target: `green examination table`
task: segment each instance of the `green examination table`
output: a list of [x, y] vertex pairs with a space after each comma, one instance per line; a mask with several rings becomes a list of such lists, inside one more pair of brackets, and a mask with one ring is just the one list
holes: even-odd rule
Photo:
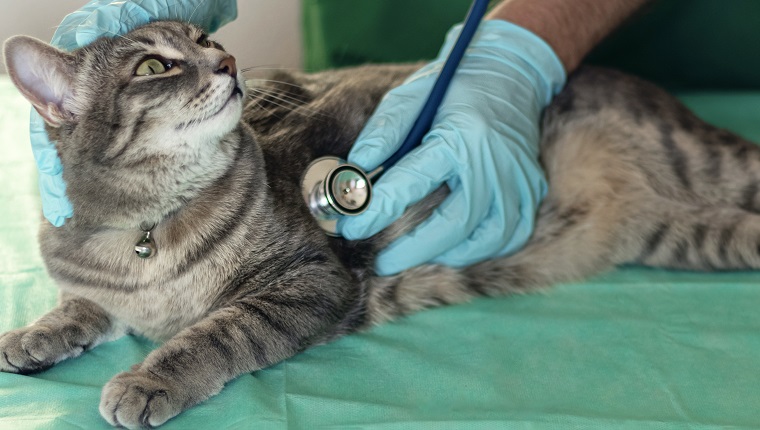
[[[167, 422], [164, 429], [726, 429], [760, 429], [760, 273], [742, 272], [704, 274], [626, 267], [580, 283], [565, 284], [534, 295], [477, 300], [468, 304], [430, 310], [309, 350], [274, 367], [235, 379], [219, 395]], [[28, 135], [28, 106], [4, 75], [0, 77], [0, 240], [3, 244], [0, 262], [0, 332], [28, 324], [55, 305], [57, 289], [44, 270], [36, 240], [41, 211]], [[101, 387], [115, 374], [142, 360], [155, 345], [143, 339], [127, 336], [32, 376], [0, 374], [0, 430], [109, 428], [98, 412]], [[731, 67], [714, 59], [728, 54], [720, 50], [709, 58], [722, 73], [713, 75], [701, 68], [693, 75], [669, 66], [661, 76], [649, 63], [628, 61], [643, 74], [664, 81], [702, 118], [760, 143], [760, 8], [737, 0], [752, 12], [725, 24], [733, 32], [742, 32], [740, 22], [754, 19], [754, 56], [730, 74]], [[330, 41], [341, 22], [362, 27], [357, 9], [366, 8], [370, 16], [381, 17], [380, 0], [303, 0], [307, 45], [307, 67], [312, 70], [336, 64], [334, 59], [366, 61], [370, 56]], [[433, 56], [447, 27], [462, 17], [468, 1], [458, 1], [450, 21], [441, 24], [425, 55]], [[655, 50], [668, 65], [677, 55], [658, 44]], [[689, 10], [730, 3], [693, 0]], [[705, 30], [694, 38], [720, 37], [718, 31]], [[658, 34], [652, 29], [645, 40], [651, 43]], [[658, 20], [655, 11], [639, 21]], [[611, 62], [602, 49], [595, 58]], [[684, 2], [663, 2], [664, 14], [672, 4]]]

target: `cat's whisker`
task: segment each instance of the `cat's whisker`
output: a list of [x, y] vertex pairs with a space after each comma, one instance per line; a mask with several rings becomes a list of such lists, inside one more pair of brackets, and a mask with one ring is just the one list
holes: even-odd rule
[[266, 111], [270, 114], [273, 115], [279, 119], [282, 120], [282, 117], [272, 110], [264, 106], [257, 102], [256, 105]]
[[[260, 89], [252, 88], [251, 90], [265, 97], [269, 98], [268, 101], [273, 104], [289, 110], [303, 115], [304, 114], [301, 110], [312, 115], [304, 115], [304, 116], [310, 117], [319, 116], [326, 118], [331, 118], [330, 116], [322, 112], [317, 111], [309, 108], [306, 108], [303, 104], [299, 104], [282, 98], [276, 93], [268, 92]], [[290, 106], [280, 104], [270, 99], [274, 99], [287, 104], [292, 105]], [[296, 108], [300, 108], [297, 111]]]
[[[289, 111], [299, 113], [299, 114], [304, 114], [296, 111], [296, 107], [297, 108], [301, 106], [291, 102], [288, 102], [291, 106], [286, 105], [278, 103], [272, 100], [272, 98], [276, 98], [273, 95], [265, 93], [257, 93], [260, 95], [269, 103], [273, 104]], [[261, 103], [257, 101], [257, 106], [264, 107]], [[284, 101], [283, 99], [279, 101]]]
[[[274, 98], [272, 95], [268, 94], [261, 94], [268, 98], [265, 100], [269, 103], [273, 104], [289, 111], [301, 114], [303, 113], [297, 111], [294, 107], [281, 104], [274, 101], [269, 98], [270, 97]], [[292, 105], [296, 107], [300, 107], [300, 106], [293, 103], [289, 103]]]
[[272, 92], [279, 95], [285, 95], [297, 101], [305, 103], [309, 101], [302, 98], [303, 94], [293, 92], [281, 89], [276, 89], [262, 86], [262, 87], [257, 86], [251, 87], [249, 86], [248, 88], [253, 91], [267, 91]]
[[249, 90], [256, 93], [277, 96], [283, 96], [291, 100], [298, 102], [302, 104], [308, 103], [308, 100], [298, 97], [301, 95], [290, 92], [282, 90], [276, 90], [271, 88], [261, 87], [249, 87]]
[[191, 102], [195, 100], [195, 98], [194, 97], [190, 97], [186, 103], [180, 107], [179, 111], [184, 110]]
[[296, 67], [285, 67], [273, 65], [260, 65], [258, 66], [253, 66], [240, 69], [242, 73], [248, 72], [252, 70], [256, 69], [256, 71], [261, 70], [293, 70], [304, 71], [304, 69]]
[[270, 115], [274, 116], [282, 121], [282, 117], [278, 115], [273, 111], [260, 104], [258, 101], [251, 101], [248, 106], [254, 105], [256, 108], [260, 108], [264, 110]]
[[287, 91], [273, 91], [269, 89], [261, 88], [253, 88], [252, 90], [261, 92], [268, 91], [270, 95], [275, 95], [286, 98], [291, 101], [300, 103], [302, 105], [308, 103], [308, 100], [298, 97], [298, 95]]
[[283, 81], [269, 79], [261, 78], [254, 78], [250, 79], [247, 79], [246, 82], [254, 82], [258, 81], [263, 82], [276, 83], [291, 86], [299, 89], [303, 89], [304, 87], [300, 85], [295, 84]]
[[[304, 107], [304, 102], [299, 100], [300, 104], [283, 98], [273, 94], [268, 94], [267, 96], [286, 104], [286, 106], [280, 106], [289, 108], [293, 111], [299, 110], [300, 111], [304, 111], [312, 116], [321, 116], [326, 118], [330, 118], [330, 116], [316, 110]], [[273, 100], [268, 100], [271, 102]], [[292, 108], [289, 107], [292, 106]]]
[[[301, 107], [306, 105], [309, 101], [289, 96], [285, 94], [271, 94], [271, 96], [275, 98], [284, 102], [287, 102], [293, 105]], [[305, 108], [309, 110], [315, 110], [310, 108]]]

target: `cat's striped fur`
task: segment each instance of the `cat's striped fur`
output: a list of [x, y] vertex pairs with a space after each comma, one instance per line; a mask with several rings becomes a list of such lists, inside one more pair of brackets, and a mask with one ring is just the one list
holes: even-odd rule
[[[75, 216], [62, 229], [42, 223], [41, 247], [49, 272], [63, 290], [61, 305], [31, 325], [0, 337], [0, 370], [23, 373], [38, 371], [130, 331], [166, 341], [140, 364], [111, 380], [104, 388], [100, 411], [110, 423], [129, 427], [157, 425], [219, 391], [232, 377], [272, 365], [309, 347], [425, 307], [462, 302], [476, 296], [524, 292], [597, 273], [623, 263], [704, 270], [760, 267], [758, 202], [760, 153], [752, 143], [702, 122], [668, 94], [650, 84], [617, 72], [588, 68], [577, 71], [544, 114], [541, 157], [551, 184], [530, 243], [518, 254], [460, 269], [426, 265], [391, 277], [375, 277], [371, 266], [375, 253], [425, 217], [446, 194], [444, 188], [372, 240], [353, 242], [326, 238], [301, 202], [299, 179], [309, 161], [323, 155], [345, 156], [380, 97], [414, 70], [416, 66], [372, 66], [317, 74], [277, 73], [263, 85], [249, 91], [244, 104], [234, 105], [236, 74], [219, 66], [227, 56], [218, 45], [198, 46], [199, 29], [178, 23], [153, 23], [121, 38], [103, 39], [69, 56], [18, 38], [6, 44], [6, 62], [14, 80], [30, 98], [13, 50], [40, 49], [39, 62], [55, 61], [71, 75], [60, 78], [72, 91], [51, 113], [49, 133], [57, 140]], [[152, 52], [178, 60], [179, 74], [138, 80], [130, 76], [137, 61]], [[133, 255], [132, 246], [141, 237], [140, 223], [158, 223], [152, 233], [160, 249], [155, 257], [144, 261]]]

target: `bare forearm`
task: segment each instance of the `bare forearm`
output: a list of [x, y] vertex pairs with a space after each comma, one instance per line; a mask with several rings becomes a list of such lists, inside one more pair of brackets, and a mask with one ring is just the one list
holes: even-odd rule
[[554, 50], [568, 73], [576, 69], [583, 57], [605, 37], [648, 0], [505, 0], [494, 8], [486, 18], [491, 19], [499, 19], [509, 21], [532, 31], [548, 43]]

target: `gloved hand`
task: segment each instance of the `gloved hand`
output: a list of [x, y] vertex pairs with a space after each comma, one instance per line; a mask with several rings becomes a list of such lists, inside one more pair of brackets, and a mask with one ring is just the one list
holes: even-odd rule
[[[116, 36], [127, 32], [136, 27], [158, 19], [182, 20], [196, 24], [211, 32], [236, 18], [237, 14], [236, 0], [130, 0], [126, 1], [92, 0], [79, 10], [66, 16], [55, 33], [51, 43], [59, 48], [70, 51], [90, 43], [101, 36], [108, 35]], [[33, 108], [30, 123], [30, 132], [32, 147], [39, 171], [39, 183], [44, 216], [56, 227], [62, 226], [66, 219], [73, 216], [73, 209], [66, 195], [61, 163], [54, 145], [48, 139], [43, 120]]]
[[[384, 173], [373, 187], [373, 199], [367, 211], [359, 216], [341, 217], [337, 228], [346, 239], [361, 239], [374, 235], [400, 217], [406, 208], [432, 192], [445, 182], [452, 192], [429, 218], [408, 234], [398, 239], [381, 252], [376, 261], [376, 272], [381, 275], [390, 275], [426, 262], [430, 262], [458, 267], [517, 251], [527, 242], [533, 230], [536, 210], [548, 187], [538, 160], [539, 118], [542, 110], [563, 86], [566, 76], [563, 66], [551, 47], [530, 31], [505, 21], [491, 20], [483, 22], [461, 61], [429, 132], [420, 145]], [[350, 152], [347, 160], [370, 172], [395, 152], [409, 131], [461, 29], [457, 26], [450, 31], [438, 57], [385, 96]]]

